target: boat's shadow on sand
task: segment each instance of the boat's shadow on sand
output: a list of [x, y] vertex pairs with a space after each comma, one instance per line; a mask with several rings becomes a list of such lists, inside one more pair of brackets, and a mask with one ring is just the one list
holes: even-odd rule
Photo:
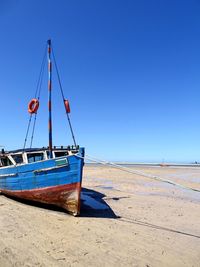
[[114, 219], [115, 218], [119, 218], [114, 212], [111, 208], [105, 201], [103, 198], [107, 196], [95, 190], [93, 190], [84, 188], [82, 189], [81, 200], [81, 217], [93, 217], [106, 218], [110, 218]]
[[[81, 200], [81, 214], [78, 216], [80, 217], [109, 218], [114, 219], [119, 217], [115, 215], [115, 214], [109, 205], [103, 199], [106, 195], [94, 190], [83, 188], [82, 187]], [[36, 202], [28, 200], [24, 200], [9, 196], [6, 196], [9, 198], [24, 204], [45, 209], [63, 213], [67, 212], [63, 209], [59, 207], [52, 205], [41, 203]]]

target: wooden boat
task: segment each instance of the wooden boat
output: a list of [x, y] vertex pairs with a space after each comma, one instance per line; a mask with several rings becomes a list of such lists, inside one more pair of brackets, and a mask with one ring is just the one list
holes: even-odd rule
[[[12, 151], [5, 151], [3, 148], [0, 154], [0, 189], [1, 193], [18, 198], [44, 203], [56, 205], [61, 207], [74, 216], [79, 215], [80, 211], [80, 200], [82, 177], [82, 173], [84, 162], [84, 149], [76, 145], [69, 117], [70, 110], [68, 101], [64, 99], [63, 90], [62, 92], [63, 100], [72, 135], [74, 142], [74, 146], [60, 147], [52, 147], [52, 132], [51, 109], [51, 92], [52, 88], [51, 83], [52, 68], [51, 53], [52, 48], [50, 39], [48, 42], [47, 52], [48, 56], [48, 65], [49, 75], [48, 84], [49, 98], [48, 102], [49, 116], [49, 146], [41, 148], [25, 148], [28, 132], [27, 132], [23, 149]], [[30, 129], [30, 123], [32, 116], [35, 116], [35, 122], [39, 105], [39, 97], [33, 99], [29, 104], [28, 108], [30, 115], [28, 129]]]

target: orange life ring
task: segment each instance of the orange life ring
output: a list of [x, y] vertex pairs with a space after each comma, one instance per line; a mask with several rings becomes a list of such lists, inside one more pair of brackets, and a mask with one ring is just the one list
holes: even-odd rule
[[68, 100], [64, 100], [64, 102], [65, 108], [67, 113], [70, 113], [70, 108], [69, 101]]
[[31, 100], [28, 105], [28, 111], [30, 114], [37, 113], [37, 111], [39, 107], [39, 100], [34, 98], [34, 99]]

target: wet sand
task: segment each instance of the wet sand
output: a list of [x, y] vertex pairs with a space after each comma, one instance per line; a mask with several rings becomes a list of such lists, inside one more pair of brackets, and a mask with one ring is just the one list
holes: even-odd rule
[[[0, 200], [0, 266], [112, 266], [138, 266], [146, 267], [165, 266], [196, 267], [200, 266], [200, 193], [183, 189], [167, 184], [107, 167], [93, 166], [86, 166], [84, 172], [82, 202], [82, 212], [80, 217], [73, 217], [58, 209], [53, 209], [49, 207], [28, 205], [27, 203], [19, 202], [1, 195]], [[135, 169], [163, 177], [185, 185], [200, 189], [200, 168], [147, 167], [133, 167]]]

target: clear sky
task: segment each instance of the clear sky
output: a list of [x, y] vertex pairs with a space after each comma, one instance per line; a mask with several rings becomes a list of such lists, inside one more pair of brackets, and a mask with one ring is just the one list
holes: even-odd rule
[[[142, 0], [138, 1], [130, 0], [56, 0], [0, 0], [0, 81], [1, 103], [0, 108], [1, 120], [0, 143], [8, 149], [14, 149], [22, 147], [28, 122], [27, 104], [34, 95], [45, 45], [48, 38], [52, 39], [54, 50], [59, 68], [65, 95], [70, 101], [72, 111], [70, 115], [77, 141], [81, 146], [85, 146], [88, 154], [109, 160], [140, 161], [164, 161], [187, 162], [200, 161], [200, 2], [196, 0]], [[53, 81], [53, 124], [53, 145], [65, 145], [72, 144], [59, 90], [57, 81], [54, 74]], [[34, 147], [48, 145], [47, 114], [47, 87], [44, 81], [34, 143]]]

